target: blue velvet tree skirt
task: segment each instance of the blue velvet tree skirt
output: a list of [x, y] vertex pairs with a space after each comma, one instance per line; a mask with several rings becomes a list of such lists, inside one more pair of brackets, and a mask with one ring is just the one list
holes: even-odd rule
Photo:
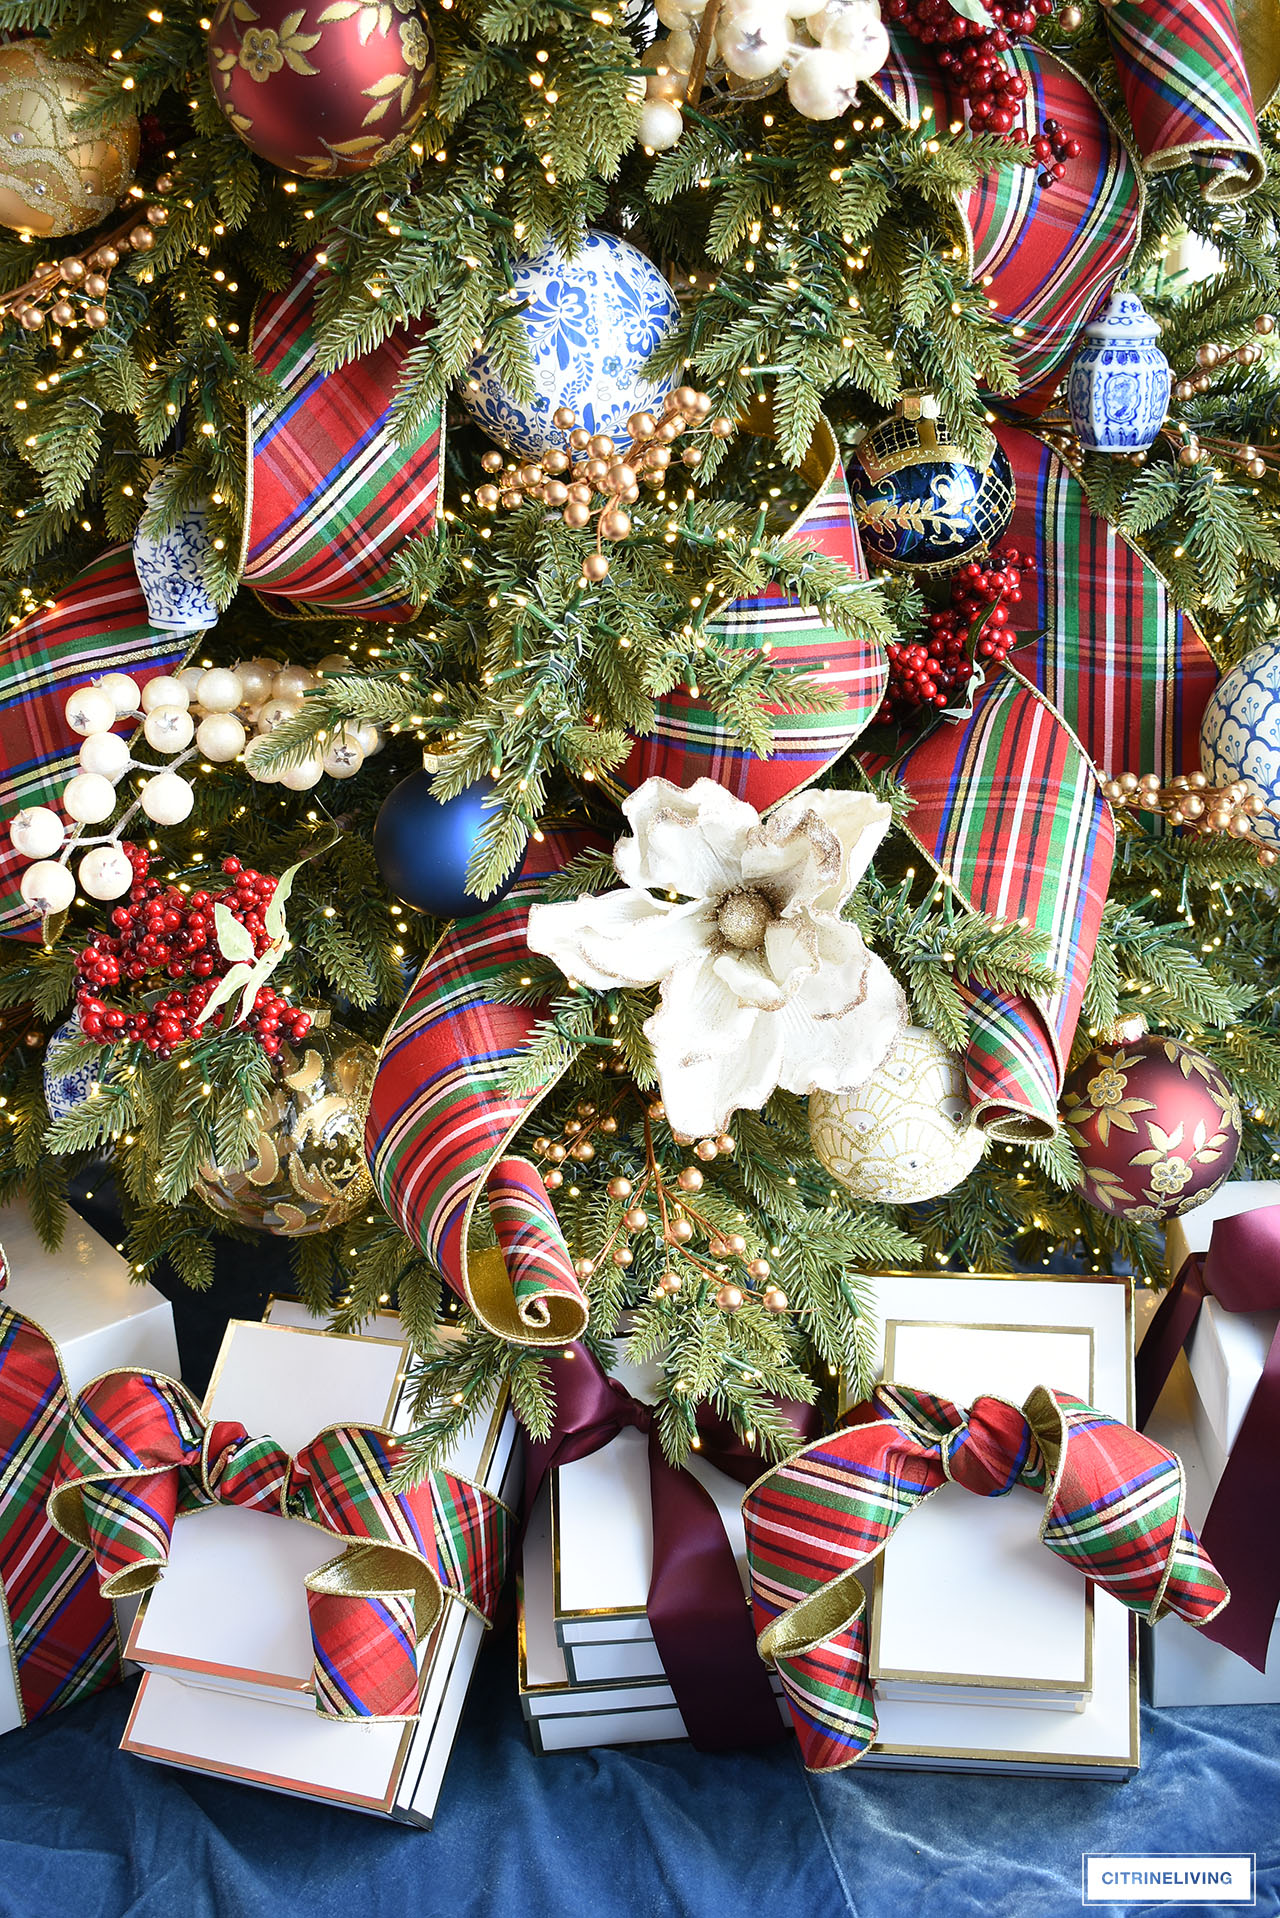
[[[516, 1699], [514, 1644], [504, 1632], [482, 1654], [433, 1831], [427, 1833], [153, 1765], [117, 1751], [133, 1684], [0, 1740], [0, 1918], [452, 1918], [874, 1918], [1057, 1918], [1080, 1911], [1083, 1851], [1253, 1851], [1258, 1855], [1258, 1913], [1280, 1914], [1280, 1706], [1143, 1713], [1144, 1768], [1130, 1784], [852, 1770], [821, 1780], [805, 1778], [790, 1742], [762, 1756], [699, 1757], [687, 1745], [669, 1744], [538, 1758], [530, 1749]], [[1193, 1908], [1144, 1903], [1090, 1909], [1146, 1915]]]

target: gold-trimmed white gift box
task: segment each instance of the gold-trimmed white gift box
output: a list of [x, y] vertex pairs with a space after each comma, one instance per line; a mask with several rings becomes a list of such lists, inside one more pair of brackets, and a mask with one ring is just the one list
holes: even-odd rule
[[[1039, 1502], [1029, 1491], [987, 1501], [948, 1485], [906, 1521], [883, 1556], [873, 1597], [873, 1652], [882, 1733], [863, 1763], [1111, 1776], [1127, 1776], [1138, 1764], [1135, 1632], [1130, 1614], [1038, 1543]], [[652, 1558], [646, 1441], [629, 1429], [600, 1452], [555, 1473], [545, 1571], [539, 1571], [532, 1532], [525, 1576], [521, 1687], [526, 1716], [542, 1748], [682, 1735], [682, 1729], [643, 1611]], [[1070, 1389], [1123, 1419], [1132, 1416], [1130, 1289], [1112, 1282], [890, 1274], [871, 1279], [882, 1330], [876, 1369], [887, 1354], [897, 1378], [967, 1403], [984, 1390], [1019, 1402], [1037, 1382]], [[694, 1470], [713, 1492], [746, 1571], [738, 1485], [695, 1458]], [[645, 1378], [618, 1370], [636, 1396], [647, 1397]]]
[[[136, 1283], [128, 1261], [77, 1215], [69, 1212], [60, 1249], [51, 1253], [41, 1243], [24, 1198], [0, 1208], [0, 1236], [9, 1264], [9, 1279], [0, 1300], [42, 1329], [57, 1346], [69, 1390], [74, 1394], [100, 1374], [124, 1366], [150, 1367], [176, 1376], [179, 1364], [171, 1305], [152, 1285]], [[22, 1724], [11, 1655], [0, 1655], [0, 1735]], [[136, 1600], [128, 1599], [116, 1603], [118, 1627], [123, 1645], [134, 1615]], [[8, 1636], [3, 1599], [0, 1595], [0, 1629]]]
[[[1040, 1496], [1016, 1486], [1006, 1498], [984, 1499], [948, 1482], [903, 1521], [878, 1561], [872, 1604], [872, 1668], [880, 1730], [862, 1764], [931, 1769], [1125, 1778], [1139, 1763], [1136, 1620], [1119, 1601], [1088, 1586], [1078, 1573], [1039, 1542]], [[1129, 1423], [1133, 1409], [1131, 1291], [1124, 1282], [1048, 1277], [893, 1274], [869, 1276], [876, 1326], [875, 1372], [967, 1405], [985, 1392], [1019, 1404], [1037, 1383], [1073, 1391], [1103, 1411]]]
[[[458, 1602], [447, 1601], [438, 1626], [419, 1650], [421, 1711], [417, 1722], [367, 1724], [325, 1721], [316, 1712], [310, 1687], [312, 1653], [303, 1577], [333, 1555], [333, 1542], [313, 1529], [261, 1513], [217, 1506], [178, 1519], [165, 1576], [148, 1596], [130, 1640], [133, 1654], [147, 1668], [120, 1748], [142, 1757], [429, 1827], [485, 1628]], [[406, 1430], [410, 1422], [406, 1340], [392, 1316], [382, 1314], [367, 1334], [348, 1339], [324, 1332], [295, 1303], [273, 1300], [268, 1323], [232, 1322], [204, 1405], [207, 1413], [274, 1436], [294, 1452], [327, 1424], [360, 1421]], [[516, 1507], [521, 1463], [514, 1419], [505, 1398], [478, 1419], [451, 1454], [448, 1466]]]
[[[1187, 1475], [1187, 1517], [1198, 1531], [1203, 1524], [1259, 1378], [1280, 1316], [1276, 1313], [1230, 1314], [1211, 1298], [1205, 1299], [1186, 1352], [1179, 1357], [1147, 1427], [1149, 1434], [1181, 1455]], [[1280, 1612], [1270, 1642], [1267, 1670], [1263, 1673], [1181, 1621], [1170, 1618], [1149, 1634], [1152, 1703], [1158, 1707], [1280, 1704]], [[1260, 1206], [1280, 1204], [1280, 1181], [1232, 1181], [1220, 1188], [1209, 1200], [1166, 1226], [1166, 1268], [1172, 1280], [1188, 1256], [1207, 1254], [1214, 1222]], [[1149, 1293], [1141, 1301], [1147, 1323], [1159, 1302]], [[1259, 1514], [1259, 1523], [1280, 1524], [1279, 1513]]]

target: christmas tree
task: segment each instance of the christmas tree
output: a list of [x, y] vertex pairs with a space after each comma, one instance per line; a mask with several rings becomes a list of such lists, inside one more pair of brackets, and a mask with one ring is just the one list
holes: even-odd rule
[[862, 1272], [893, 1266], [1159, 1271], [1160, 1219], [1239, 1168], [1270, 1168], [1280, 1084], [1274, 965], [1280, 758], [1248, 700], [1273, 685], [1280, 476], [1276, 136], [1230, 3], [1007, 6], [873, 0], [659, 0], [658, 9], [529, 0], [170, 4], [3, 0], [0, 58], [0, 470], [4, 797], [0, 1197], [23, 1190], [53, 1242], [70, 1178], [105, 1153], [114, 1168], [134, 1268], [210, 1283], [216, 1237], [278, 1233], [305, 1299], [347, 1327], [394, 1300], [422, 1358], [424, 1463], [501, 1375], [535, 1433], [554, 1416], [543, 1353], [579, 1336], [663, 1356], [662, 1439], [679, 1457], [707, 1400], [775, 1451], [790, 1432], [774, 1403], [865, 1367]]

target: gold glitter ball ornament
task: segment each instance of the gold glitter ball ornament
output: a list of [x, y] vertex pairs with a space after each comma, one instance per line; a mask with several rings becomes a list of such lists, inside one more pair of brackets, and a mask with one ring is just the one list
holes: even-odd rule
[[301, 1041], [281, 1044], [279, 1076], [260, 1115], [261, 1128], [253, 1156], [241, 1168], [203, 1166], [197, 1181], [196, 1192], [214, 1212], [244, 1225], [287, 1237], [307, 1236], [345, 1223], [369, 1198], [373, 1187], [364, 1152], [364, 1133], [377, 1061], [375, 1049], [335, 1024], [322, 1025], [323, 1016]]
[[0, 47], [0, 224], [43, 237], [63, 236], [97, 224], [117, 207], [132, 183], [140, 136], [136, 119], [122, 109], [116, 121], [92, 131], [73, 126], [71, 117], [99, 87], [104, 70], [93, 63], [54, 57], [41, 41], [27, 40]]
[[872, 1077], [854, 1091], [834, 1093], [818, 1091], [809, 1095], [810, 1136], [815, 1154], [826, 1169], [858, 1199], [883, 1204], [914, 1204], [948, 1193], [968, 1176], [982, 1155], [986, 1137], [972, 1119], [959, 1060], [928, 1030], [910, 1025]]

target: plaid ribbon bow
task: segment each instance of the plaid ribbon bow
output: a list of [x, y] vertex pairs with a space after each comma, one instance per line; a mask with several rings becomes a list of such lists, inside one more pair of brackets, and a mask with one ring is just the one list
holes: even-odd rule
[[392, 1489], [397, 1439], [380, 1427], [328, 1427], [293, 1458], [269, 1437], [253, 1438], [235, 1421], [208, 1422], [186, 1387], [160, 1374], [123, 1370], [94, 1380], [74, 1404], [48, 1504], [50, 1518], [64, 1537], [92, 1553], [103, 1597], [148, 1591], [163, 1576], [176, 1517], [215, 1503], [237, 1505], [299, 1520], [329, 1533], [345, 1550], [307, 1577], [317, 1711], [328, 1718], [365, 1721], [412, 1718], [418, 1710], [417, 1645], [437, 1623], [448, 1596], [491, 1624], [507, 1561], [512, 1516], [500, 1500], [468, 1481], [438, 1469], [410, 1491]]
[[1002, 1496], [1019, 1484], [1043, 1495], [1040, 1536], [1047, 1546], [1151, 1625], [1172, 1612], [1194, 1626], [1205, 1625], [1228, 1601], [1228, 1591], [1184, 1517], [1185, 1481], [1179, 1458], [1151, 1440], [1067, 1393], [1037, 1386], [1021, 1408], [994, 1397], [980, 1397], [966, 1413], [945, 1399], [886, 1382], [851, 1417], [870, 1411], [870, 1419], [821, 1438], [757, 1481], [743, 1502], [759, 1654], [777, 1669], [791, 1706], [806, 1768], [837, 1770], [856, 1761], [877, 1736], [877, 1719], [869, 1676], [865, 1594], [855, 1572], [880, 1551], [904, 1516], [949, 1479], [984, 1497]]
[[[23, 1724], [72, 1704], [121, 1679], [120, 1643], [112, 1604], [98, 1590], [92, 1558], [53, 1528], [46, 1509], [71, 1404], [56, 1344], [37, 1324], [0, 1301], [0, 1631], [7, 1631]], [[9, 1281], [8, 1259], [0, 1246], [0, 1292]]]

